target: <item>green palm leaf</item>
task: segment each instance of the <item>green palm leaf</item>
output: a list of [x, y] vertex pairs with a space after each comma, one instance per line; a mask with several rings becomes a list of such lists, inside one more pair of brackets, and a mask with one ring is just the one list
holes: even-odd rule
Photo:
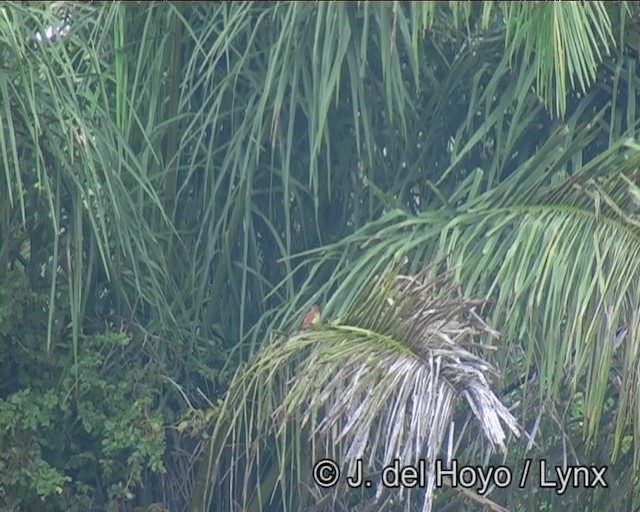
[[[445, 280], [428, 281], [425, 272], [412, 276], [398, 276], [397, 263], [362, 288], [341, 319], [306, 332], [301, 332], [267, 343], [235, 377], [224, 408], [227, 412], [217, 427], [210, 446], [210, 472], [201, 473], [199, 483], [206, 486], [213, 474], [216, 486], [199, 497], [205, 501], [214, 492], [219, 507], [221, 496], [237, 500], [243, 510], [263, 509], [273, 493], [279, 490], [283, 507], [304, 510], [314, 506], [313, 502], [296, 504], [286, 501], [293, 493], [298, 477], [318, 495], [311, 481], [305, 483], [314, 461], [327, 456], [340, 461], [343, 468], [353, 474], [358, 460], [366, 461], [366, 471], [381, 471], [381, 465], [399, 457], [405, 465], [425, 458], [428, 467], [426, 496], [423, 510], [429, 510], [435, 486], [435, 459], [442, 457], [444, 441], [458, 398], [464, 398], [491, 445], [504, 451], [506, 434], [503, 426], [517, 434], [518, 429], [514, 418], [493, 393], [491, 386], [496, 371], [482, 357], [494, 349], [487, 338], [498, 337], [473, 311], [482, 303], [454, 297]], [[309, 435], [310, 448], [301, 450], [290, 443]], [[278, 489], [266, 487], [270, 472], [277, 472]], [[346, 489], [340, 486], [333, 493], [335, 499], [345, 499]], [[256, 487], [264, 493], [256, 502], [251, 501]], [[271, 466], [261, 464], [278, 453]], [[479, 336], [485, 336], [486, 344], [478, 344]], [[203, 506], [191, 502], [198, 510]], [[224, 448], [232, 445], [229, 454]]]

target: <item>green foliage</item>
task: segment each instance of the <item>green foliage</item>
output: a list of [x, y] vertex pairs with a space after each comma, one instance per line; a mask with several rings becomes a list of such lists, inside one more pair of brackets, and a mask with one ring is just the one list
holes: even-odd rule
[[[321, 304], [328, 319], [343, 317], [354, 302], [355, 292], [374, 279], [394, 253], [408, 254], [414, 270], [426, 260], [440, 259], [464, 294], [488, 298], [494, 327], [507, 334], [494, 362], [509, 382], [536, 368], [541, 376], [522, 405], [524, 423], [541, 424], [535, 440], [547, 447], [569, 443], [576, 459], [618, 460], [619, 502], [593, 492], [593, 510], [609, 504], [628, 511], [638, 459], [638, 294], [636, 290], [638, 242], [638, 6], [632, 3], [332, 3], [180, 3], [4, 2], [0, 9], [0, 279], [5, 293], [0, 315], [2, 378], [0, 397], [7, 402], [28, 390], [37, 414], [22, 400], [9, 419], [17, 439], [29, 438], [31, 425], [48, 434], [30, 444], [35, 461], [44, 460], [63, 481], [41, 474], [41, 487], [25, 480], [25, 495], [39, 511], [38, 489], [52, 499], [121, 506], [160, 470], [161, 424], [171, 423], [165, 495], [176, 499], [176, 510], [189, 499], [194, 454], [201, 453], [200, 438], [222, 410], [216, 403], [238, 366], [276, 330], [288, 332], [313, 303]], [[72, 32], [54, 42], [37, 42], [36, 32], [60, 22], [55, 11], [62, 6], [72, 12]], [[585, 510], [584, 497], [551, 497], [540, 508]], [[531, 510], [541, 499], [512, 493], [503, 500]], [[617, 352], [606, 343], [622, 321], [630, 326]], [[301, 430], [289, 445], [298, 454], [309, 437]], [[471, 459], [479, 453], [477, 436], [463, 446]], [[580, 405], [566, 414], [571, 392], [581, 392]], [[2, 454], [13, 439], [2, 436]], [[268, 502], [260, 495], [252, 503], [259, 507]]]
[[136, 496], [144, 479], [149, 482], [150, 474], [164, 472], [165, 436], [163, 416], [156, 411], [158, 378], [153, 365], [133, 349], [129, 336], [120, 332], [83, 337], [82, 349], [75, 358], [70, 344], [59, 346], [54, 358], [47, 355], [43, 338], [46, 323], [43, 298], [29, 292], [23, 275], [14, 271], [3, 290], [0, 311], [4, 370], [11, 378], [5, 379], [0, 387], [0, 503], [1, 510], [84, 511], [99, 504], [105, 510], [123, 510]]
[[64, 470], [51, 465], [42, 451], [56, 445], [56, 427], [60, 427], [61, 412], [57, 406], [58, 398], [53, 392], [41, 394], [27, 389], [13, 394], [6, 400], [0, 400], [0, 427], [3, 432], [3, 446], [8, 446], [0, 454], [0, 504], [4, 510], [14, 511], [39, 509], [46, 510], [59, 510], [64, 507], [73, 510], [82, 510], [90, 507], [90, 499], [77, 493], [70, 499], [66, 494], [72, 487], [72, 478], [66, 474]]

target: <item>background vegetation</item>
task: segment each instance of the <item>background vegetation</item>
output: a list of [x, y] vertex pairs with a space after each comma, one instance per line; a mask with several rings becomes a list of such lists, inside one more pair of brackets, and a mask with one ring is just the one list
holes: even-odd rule
[[[0, 316], [0, 508], [8, 510], [363, 510], [374, 509], [501, 510], [631, 510], [638, 507], [639, 357], [640, 152], [637, 140], [639, 13], [635, 3], [265, 3], [26, 3], [0, 6], [0, 180], [2, 292]], [[471, 464], [505, 464], [518, 469], [524, 457], [545, 458], [551, 464], [609, 464], [607, 489], [577, 489], [561, 495], [549, 490], [493, 489], [487, 497], [457, 489], [423, 489], [412, 494], [320, 492], [309, 481], [309, 464], [324, 449], [347, 466], [359, 445], [388, 445], [391, 438], [397, 451], [369, 454], [373, 473], [394, 454], [410, 460], [447, 454]], [[311, 305], [319, 303], [323, 319], [310, 331], [296, 332]], [[485, 425], [493, 413], [506, 435], [514, 417], [521, 435], [502, 438]], [[428, 365], [454, 360], [464, 348], [463, 362], [441, 374]], [[449, 402], [420, 405], [427, 382], [432, 396]], [[487, 382], [480, 387], [461, 377], [473, 370]], [[414, 423], [424, 417], [439, 419], [426, 427]], [[357, 376], [369, 385], [356, 393]], [[482, 400], [467, 393], [482, 388]], [[355, 417], [358, 404], [370, 404]]]

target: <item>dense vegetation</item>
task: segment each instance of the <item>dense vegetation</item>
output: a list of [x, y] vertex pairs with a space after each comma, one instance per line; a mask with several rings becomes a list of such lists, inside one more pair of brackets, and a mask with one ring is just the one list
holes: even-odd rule
[[[161, 510], [560, 510], [633, 510], [639, 507], [640, 386], [640, 146], [637, 140], [640, 13], [635, 3], [189, 3], [25, 2], [0, 5], [0, 509], [12, 511]], [[517, 476], [527, 457], [554, 465], [607, 465], [607, 488], [555, 490], [513, 485], [481, 494], [477, 490], [434, 486], [412, 490], [321, 488], [311, 483], [311, 466], [322, 455], [337, 459], [346, 471], [361, 457], [373, 475], [396, 456], [407, 463], [451, 457], [468, 464], [509, 466]], [[320, 321], [299, 326], [314, 303], [320, 305]]]

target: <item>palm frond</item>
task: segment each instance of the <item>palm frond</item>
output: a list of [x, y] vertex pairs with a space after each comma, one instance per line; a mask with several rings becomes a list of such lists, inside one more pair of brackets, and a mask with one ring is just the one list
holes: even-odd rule
[[547, 4], [507, 5], [505, 12], [506, 38], [508, 42], [508, 52], [513, 57], [521, 52], [520, 56], [522, 64], [525, 68], [533, 64], [536, 74], [536, 90], [547, 106], [554, 100], [553, 111], [556, 115], [563, 116], [567, 108], [566, 98], [569, 90], [568, 78], [573, 91], [576, 79], [583, 94], [595, 80], [597, 68], [602, 59], [601, 49], [608, 54], [610, 44], [615, 44], [609, 15], [603, 2], [594, 2], [583, 5], [563, 3]]
[[[342, 469], [354, 473], [359, 460], [366, 460], [366, 471], [381, 471], [383, 465], [399, 458], [406, 465], [425, 459], [428, 470], [424, 510], [429, 510], [435, 485], [435, 459], [442, 457], [444, 440], [458, 398], [462, 397], [475, 416], [491, 446], [505, 450], [506, 430], [519, 433], [515, 419], [491, 390], [496, 371], [482, 357], [495, 348], [488, 344], [478, 343], [480, 338], [497, 337], [497, 333], [479, 318], [475, 311], [482, 303], [453, 296], [445, 279], [429, 281], [426, 270], [414, 276], [399, 276], [397, 261], [360, 290], [342, 317], [326, 325], [277, 339], [263, 346], [252, 361], [237, 374], [229, 392], [226, 408], [230, 414], [222, 417], [211, 442], [213, 462], [199, 480], [205, 486], [213, 476], [217, 491], [211, 490], [203, 498], [213, 491], [220, 500], [220, 485], [228, 485], [227, 500], [236, 499], [245, 510], [252, 497], [253, 481], [260, 487], [269, 471], [260, 464], [275, 452], [282, 455], [273, 460], [278, 476], [280, 499], [285, 501], [298, 475], [308, 475], [309, 469], [303, 466], [326, 456], [341, 461]], [[310, 450], [302, 454], [288, 443], [305, 435], [309, 436]], [[278, 489], [266, 489], [260, 501], [265, 504]], [[345, 488], [338, 488], [333, 499], [344, 499]], [[298, 504], [301, 510], [313, 504]], [[224, 446], [233, 446], [228, 454]], [[227, 473], [221, 470], [231, 463]]]
[[[368, 226], [347, 242], [329, 249], [324, 258], [335, 258], [340, 264], [327, 288], [337, 286], [334, 298], [326, 303], [330, 309], [352, 295], [353, 287], [371, 279], [380, 269], [380, 261], [391, 252], [408, 253], [414, 261], [431, 257], [438, 261], [444, 258], [466, 295], [479, 293], [493, 301], [491, 323], [502, 326], [508, 340], [523, 340], [531, 357], [541, 362], [541, 391], [556, 397], [567, 381], [574, 388], [585, 385], [586, 401], [585, 414], [590, 438], [595, 435], [604, 399], [600, 392], [610, 368], [616, 329], [623, 324], [636, 324], [639, 306], [637, 256], [640, 252], [640, 225], [633, 199], [640, 161], [635, 143], [623, 139], [571, 176], [560, 180], [552, 178], [568, 159], [572, 143], [566, 138], [565, 150], [541, 153], [499, 186], [467, 202], [451, 220], [436, 212], [426, 212], [416, 217], [394, 212]], [[621, 348], [635, 361], [634, 335]], [[634, 422], [628, 408], [620, 408], [620, 422]], [[358, 261], [354, 258], [362, 246], [367, 248], [365, 259]], [[349, 268], [348, 261], [357, 261], [357, 267]], [[632, 369], [625, 379], [635, 379]], [[558, 144], [560, 136], [550, 143]]]

